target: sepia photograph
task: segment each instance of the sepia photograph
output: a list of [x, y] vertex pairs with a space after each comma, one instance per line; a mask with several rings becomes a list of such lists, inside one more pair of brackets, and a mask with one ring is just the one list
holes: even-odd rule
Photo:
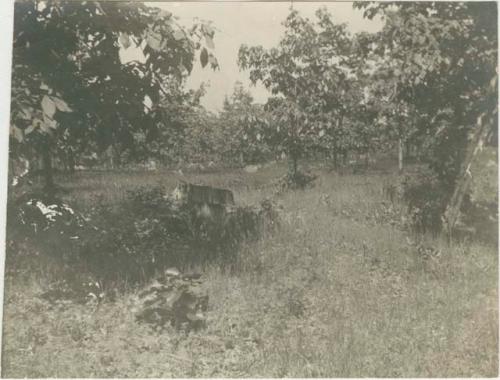
[[2, 197], [4, 251], [1, 368], [1, 378], [490, 378], [499, 376], [498, 213], [498, 2], [245, 1], [153, 2], [110, 0], [11, 0], [9, 17], [2, 15], [2, 60], [8, 61], [8, 77], [2, 71], [4, 151]]

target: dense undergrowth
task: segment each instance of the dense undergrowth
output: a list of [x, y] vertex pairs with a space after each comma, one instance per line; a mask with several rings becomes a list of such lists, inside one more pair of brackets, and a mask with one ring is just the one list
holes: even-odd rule
[[[201, 272], [209, 297], [207, 329], [187, 334], [168, 328], [160, 334], [136, 322], [132, 312], [135, 286], [107, 286], [116, 290], [101, 301], [54, 301], [40, 296], [57, 287], [58, 281], [91, 273], [90, 268], [74, 267], [56, 254], [45, 254], [27, 241], [17, 241], [15, 264], [8, 255], [6, 269], [2, 376], [14, 377], [400, 377], [496, 376], [498, 365], [498, 264], [496, 240], [478, 240], [475, 236], [453, 240], [451, 244], [439, 237], [409, 229], [407, 207], [396, 198], [387, 195], [387, 185], [396, 183], [395, 177], [388, 174], [339, 175], [312, 167], [311, 171], [318, 175], [313, 187], [282, 193], [273, 200], [282, 206], [279, 212], [279, 227], [261, 229], [259, 239], [244, 239], [226, 251], [232, 255], [230, 270], [215, 260], [193, 261], [184, 268]], [[96, 208], [104, 221], [92, 221], [111, 229], [112, 241], [126, 241], [117, 252], [133, 243], [136, 250], [131, 257], [149, 252], [167, 253], [157, 237], [165, 233], [171, 213], [166, 212], [165, 220], [159, 217], [168, 205], [159, 197], [159, 188], [143, 191], [137, 185], [158, 184], [170, 191], [175, 185], [175, 176], [140, 174], [111, 174], [96, 185], [96, 176], [85, 175], [65, 183], [84, 190], [68, 192], [63, 201], [78, 205], [83, 214]], [[261, 203], [270, 193], [269, 183], [275, 183], [284, 171], [278, 167], [268, 167], [254, 174], [227, 171], [191, 177], [191, 181], [234, 189], [237, 204], [250, 206]], [[87, 239], [97, 265], [107, 239]], [[152, 213], [162, 222], [136, 226], [132, 221], [151, 220]], [[102, 193], [100, 205], [88, 193]], [[57, 239], [50, 249], [64, 251]], [[100, 268], [108, 274], [117, 268]], [[140, 243], [139, 232], [147, 237]]]
[[[63, 264], [67, 275], [63, 283], [64, 287], [72, 281], [72, 288], [83, 287], [83, 293], [88, 282], [97, 282], [102, 289], [108, 289], [146, 282], [169, 267], [176, 267], [182, 270], [197, 265], [212, 264], [224, 269], [232, 267], [236, 260], [239, 245], [244, 241], [256, 238], [263, 229], [272, 229], [278, 223], [277, 212], [272, 202], [264, 199], [259, 205], [232, 207], [230, 212], [221, 214], [218, 219], [213, 216], [200, 218], [197, 206], [189, 204], [178, 205], [162, 186], [131, 189], [118, 204], [109, 204], [100, 199], [84, 212], [74, 210], [60, 199], [36, 194], [25, 194], [9, 204], [7, 266], [13, 270], [19, 266], [36, 262], [36, 256], [48, 257]], [[72, 293], [80, 293], [73, 288]]]

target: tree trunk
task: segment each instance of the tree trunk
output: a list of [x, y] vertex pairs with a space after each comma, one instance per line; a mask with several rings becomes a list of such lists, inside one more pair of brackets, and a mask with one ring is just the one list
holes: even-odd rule
[[342, 165], [345, 167], [347, 164], [347, 150], [345, 149], [343, 149], [342, 154]]
[[44, 179], [45, 184], [44, 185], [44, 190], [47, 192], [52, 192], [54, 189], [53, 170], [51, 152], [51, 148], [49, 143], [44, 143], [42, 150], [42, 162], [43, 168], [42, 168]]
[[399, 173], [402, 173], [403, 169], [403, 139], [401, 138], [399, 138], [398, 143], [398, 169]]
[[410, 141], [408, 139], [405, 144], [405, 148], [406, 154], [407, 159], [411, 159], [413, 157], [412, 152], [412, 145]]
[[476, 124], [476, 130], [474, 133], [472, 140], [468, 145], [465, 158], [462, 164], [459, 175], [457, 179], [454, 191], [446, 208], [444, 215], [445, 226], [449, 238], [460, 214], [460, 211], [463, 200], [472, 179], [472, 175], [470, 170], [477, 153], [481, 150], [492, 127], [495, 123], [495, 119], [493, 117], [489, 120], [484, 122], [485, 114], [483, 113], [478, 118]]
[[121, 155], [119, 147], [115, 145], [114, 144], [112, 149], [113, 159], [113, 169], [121, 167]]
[[338, 168], [338, 151], [336, 146], [333, 147], [333, 152], [332, 150], [331, 155], [333, 159], [334, 169], [337, 170]]
[[[341, 110], [337, 125], [337, 130], [341, 132], [342, 133], [343, 120], [344, 116], [344, 112], [342, 111]], [[345, 149], [341, 148], [340, 149], [338, 145], [337, 146], [336, 152], [339, 151], [343, 154], [345, 151]], [[337, 170], [339, 165], [338, 161], [338, 159], [336, 156], [335, 159], [335, 167]], [[345, 165], [345, 155], [343, 155], [344, 160], [343, 161], [344, 167]]]
[[67, 159], [67, 166], [70, 173], [73, 174], [75, 173], [75, 162], [73, 150], [70, 148], [68, 152]]
[[288, 174], [291, 179], [295, 180], [297, 174], [298, 160], [297, 156], [295, 154], [289, 153], [288, 166]]

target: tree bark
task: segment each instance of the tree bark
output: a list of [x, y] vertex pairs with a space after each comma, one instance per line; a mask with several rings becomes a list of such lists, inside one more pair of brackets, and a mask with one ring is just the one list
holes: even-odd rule
[[412, 145], [409, 139], [408, 139], [405, 144], [405, 150], [407, 159], [412, 159], [413, 155], [412, 154]]
[[288, 170], [289, 177], [294, 180], [295, 180], [297, 173], [298, 162], [298, 158], [296, 154], [289, 153]]
[[458, 178], [451, 198], [445, 210], [444, 217], [444, 222], [449, 238], [460, 214], [461, 206], [465, 195], [470, 185], [472, 179], [471, 168], [477, 154], [482, 148], [492, 127], [495, 123], [495, 118], [491, 117], [488, 121], [484, 122], [485, 112], [478, 117], [476, 124], [476, 129], [472, 139], [468, 145], [465, 158], [462, 164]]
[[121, 153], [119, 148], [117, 145], [113, 144], [112, 148], [113, 160], [113, 169], [122, 167], [121, 166]]
[[403, 139], [400, 137], [398, 141], [398, 169], [399, 173], [402, 173], [404, 167], [403, 160]]
[[333, 157], [334, 169], [337, 170], [338, 168], [338, 153], [335, 147], [333, 153]]

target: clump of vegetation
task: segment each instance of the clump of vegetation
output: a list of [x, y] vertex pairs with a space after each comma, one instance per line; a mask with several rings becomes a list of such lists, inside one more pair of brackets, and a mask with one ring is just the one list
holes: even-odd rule
[[401, 182], [403, 190], [403, 199], [407, 206], [408, 221], [410, 228], [419, 233], [425, 233], [427, 232], [437, 234], [441, 231], [442, 225], [442, 217], [449, 195], [442, 186], [435, 173], [425, 168], [421, 168], [412, 173], [405, 175]]
[[[428, 233], [438, 235], [442, 232], [446, 224], [445, 211], [452, 195], [452, 188], [443, 184], [442, 178], [434, 171], [424, 166], [419, 166], [410, 171], [385, 188], [386, 196], [391, 199], [400, 197], [401, 206], [405, 208], [406, 226], [415, 232], [422, 234]], [[464, 195], [454, 226], [448, 233], [452, 233], [451, 237], [461, 240], [474, 237], [488, 243], [496, 244], [497, 238], [496, 226], [498, 218], [497, 210], [498, 206], [496, 176], [489, 173], [497, 167], [495, 161], [489, 164], [483, 159], [475, 164], [474, 170], [476, 174], [473, 178], [470, 188]], [[490, 157], [483, 153], [482, 156]]]
[[215, 263], [223, 267], [233, 263], [237, 256], [239, 243], [257, 237], [263, 229], [267, 229], [276, 225], [278, 217], [271, 202], [267, 201], [257, 206], [233, 207], [218, 220], [201, 217], [194, 206], [189, 204], [178, 206], [167, 194], [162, 186], [130, 191], [124, 200], [112, 206], [99, 201], [85, 216], [74, 211], [61, 201], [53, 199], [47, 204], [32, 197], [27, 204], [21, 203], [17, 209], [12, 205], [8, 228], [10, 245], [9, 259], [15, 262], [19, 243], [25, 242], [45, 255], [52, 256], [92, 274], [109, 286], [116, 283], [145, 281], [165, 268], [173, 266], [185, 268], [195, 264]]
[[206, 327], [206, 313], [208, 306], [208, 296], [202, 286], [201, 275], [197, 274], [188, 274], [182, 275], [176, 268], [169, 268], [162, 276], [158, 276], [155, 280], [138, 293], [135, 306], [134, 306], [136, 318], [139, 321], [150, 324], [154, 329], [162, 330], [168, 322], [177, 329], [182, 329], [186, 331], [197, 330]]
[[285, 175], [280, 178], [277, 182], [277, 190], [278, 194], [284, 192], [288, 190], [303, 190], [314, 186], [314, 182], [317, 178], [317, 176], [313, 174], [300, 171], [295, 171], [293, 174], [289, 172]]

